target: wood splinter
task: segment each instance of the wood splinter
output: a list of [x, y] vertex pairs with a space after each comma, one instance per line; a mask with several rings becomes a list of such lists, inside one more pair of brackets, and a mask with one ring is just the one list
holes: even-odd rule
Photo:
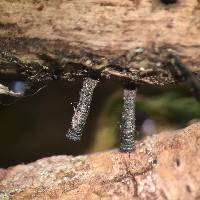
[[74, 112], [73, 119], [72, 117], [71, 127], [67, 134], [66, 135], [67, 138], [74, 141], [80, 141], [82, 136], [83, 130], [86, 123], [87, 118], [90, 110], [90, 107], [94, 90], [98, 82], [99, 81], [91, 78], [86, 78], [83, 83], [83, 86], [80, 92], [80, 98], [77, 106]]

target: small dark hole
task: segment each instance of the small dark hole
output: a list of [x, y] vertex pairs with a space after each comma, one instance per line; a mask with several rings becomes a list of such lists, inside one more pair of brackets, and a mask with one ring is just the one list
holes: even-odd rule
[[175, 159], [177, 160], [175, 161], [178, 168], [180, 165], [181, 164], [179, 159]]
[[177, 0], [161, 0], [162, 3], [167, 4], [173, 4], [177, 2]]
[[156, 166], [157, 162], [157, 159], [154, 159], [153, 161], [153, 165], [154, 163]]
[[188, 185], [186, 185], [186, 189], [189, 193], [193, 192], [191, 190], [191, 187]]

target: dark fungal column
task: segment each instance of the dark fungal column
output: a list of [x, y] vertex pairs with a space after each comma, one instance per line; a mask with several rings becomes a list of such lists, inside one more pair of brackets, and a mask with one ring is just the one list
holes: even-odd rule
[[88, 78], [86, 78], [83, 83], [83, 86], [80, 92], [80, 98], [77, 106], [74, 112], [73, 119], [72, 117], [71, 127], [67, 134], [66, 135], [67, 138], [74, 141], [80, 141], [82, 136], [83, 130], [86, 123], [87, 118], [90, 110], [90, 105], [91, 103], [94, 90], [98, 82], [99, 81], [94, 79]]
[[134, 148], [135, 136], [135, 110], [136, 92], [136, 88], [124, 88], [123, 105], [122, 118], [121, 125], [120, 130], [121, 128], [121, 139], [120, 150], [124, 152], [132, 152]]

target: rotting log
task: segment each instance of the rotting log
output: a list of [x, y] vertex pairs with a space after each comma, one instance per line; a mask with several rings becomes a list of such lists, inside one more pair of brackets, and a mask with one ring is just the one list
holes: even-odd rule
[[200, 4], [199, 0], [182, 0], [172, 4], [165, 4], [158, 0], [151, 1], [147, 0], [81, 0], [57, 0], [45, 1], [39, 0], [35, 1], [31, 0], [0, 0], [0, 76], [1, 80], [8, 79], [23, 79], [31, 81], [44, 81], [56, 79], [69, 79], [73, 76], [94, 76], [98, 78], [109, 78], [121, 81], [127, 83], [133, 83], [139, 85], [145, 84], [160, 85], [171, 84], [180, 80], [170, 69], [166, 60], [169, 53], [178, 56], [182, 62], [194, 72], [198, 73], [200, 69]]
[[27, 200], [25, 199], [40, 200], [44, 199], [91, 200], [96, 200], [100, 199], [105, 200], [113, 199], [120, 200], [153, 200], [157, 199], [162, 200], [196, 200], [200, 198], [200, 127], [200, 122], [181, 130], [164, 132], [160, 134], [145, 138], [136, 144], [137, 148], [133, 153], [129, 154], [116, 151], [111, 151], [76, 157], [68, 156], [55, 156], [42, 159], [27, 165], [23, 164], [5, 169], [0, 169], [0, 199]]
[[[45, 81], [57, 79], [67, 80], [74, 76], [91, 76], [114, 79], [129, 83], [160, 85], [170, 84], [178, 81], [176, 74], [173, 74], [168, 66], [167, 60], [169, 52], [175, 55], [194, 72], [198, 74], [200, 67], [200, 2], [196, 0], [183, 0], [173, 4], [166, 5], [157, 0], [153, 1], [145, 0], [81, 0], [54, 0], [48, 1], [36, 0], [0, 0], [0, 80], [13, 79], [21, 79], [29, 81]], [[200, 160], [199, 149], [200, 125], [196, 124], [174, 134], [161, 134], [137, 143], [136, 151], [129, 155], [116, 152], [107, 152], [80, 157], [60, 156], [43, 159], [27, 165], [21, 165], [11, 168], [0, 170], [0, 197], [4, 198], [23, 199], [107, 199], [114, 197], [121, 199], [154, 199], [158, 197], [162, 199], [196, 199], [200, 198], [199, 174]], [[13, 94], [8, 88], [0, 84], [0, 93]]]

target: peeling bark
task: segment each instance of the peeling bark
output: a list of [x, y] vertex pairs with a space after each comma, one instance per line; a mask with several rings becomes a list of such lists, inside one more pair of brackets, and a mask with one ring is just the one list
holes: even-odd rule
[[101, 199], [140, 200], [152, 200], [159, 199], [164, 200], [168, 199], [179, 200], [197, 200], [200, 196], [200, 170], [200, 147], [199, 143], [200, 133], [200, 123], [196, 123], [182, 130], [161, 133], [152, 137], [148, 137], [143, 140], [136, 143], [136, 149], [132, 154], [120, 153], [117, 150], [76, 157], [68, 156], [55, 156], [42, 159], [26, 165], [19, 165], [5, 169], [0, 169], [0, 198], [14, 199], [30, 199], [34, 200], [49, 199], [67, 199], [71, 200], [76, 199], [92, 200]]

